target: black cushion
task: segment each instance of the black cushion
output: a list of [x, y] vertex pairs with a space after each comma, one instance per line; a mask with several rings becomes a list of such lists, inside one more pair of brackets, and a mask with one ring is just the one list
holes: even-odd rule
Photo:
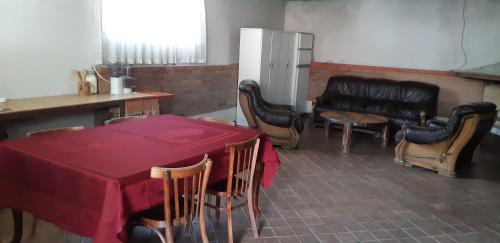
[[354, 76], [334, 76], [329, 79], [327, 86], [323, 94], [317, 98], [314, 113], [314, 118], [315, 122], [323, 122], [323, 119], [318, 115], [324, 111], [335, 111], [335, 110], [377, 114], [390, 118], [391, 131], [397, 131], [401, 125], [417, 125], [420, 121], [420, 114], [423, 110], [426, 114], [427, 118], [431, 118], [436, 115], [439, 87], [435, 85], [412, 81], [395, 81], [384, 79], [371, 79]]
[[[490, 102], [479, 102], [477, 103], [472, 103], [458, 106], [454, 108], [450, 115], [448, 123], [440, 122], [442, 121], [433, 120], [429, 121], [427, 127], [409, 127], [404, 130], [404, 137], [409, 141], [418, 144], [432, 144], [440, 142], [456, 135], [464, 117], [468, 115], [477, 114], [496, 113], [496, 105]], [[486, 121], [479, 124], [479, 129], [482, 133], [491, 129], [492, 121]]]
[[448, 122], [447, 126], [447, 130], [449, 134], [455, 134], [459, 129], [462, 118], [468, 115], [474, 114], [478, 114], [494, 112], [496, 109], [496, 104], [489, 102], [479, 102], [475, 103], [472, 103], [459, 106], [454, 108], [450, 116], [450, 120]]
[[448, 134], [445, 128], [433, 127], [428, 127], [410, 126], [403, 130], [404, 132], [404, 138], [409, 141], [418, 144], [433, 144], [438, 143], [448, 138], [449, 138]]

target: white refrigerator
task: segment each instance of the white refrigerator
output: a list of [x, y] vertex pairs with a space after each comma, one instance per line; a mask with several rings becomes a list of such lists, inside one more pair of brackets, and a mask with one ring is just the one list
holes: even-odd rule
[[[242, 28], [240, 34], [240, 47], [238, 84], [243, 80], [248, 79], [255, 80], [260, 86], [262, 97], [269, 102], [279, 104], [287, 104], [295, 106], [298, 113], [302, 113], [307, 112], [307, 104], [309, 73], [310, 64], [313, 56], [313, 35], [308, 33], [287, 32], [256, 28]], [[247, 126], [246, 120], [241, 110], [238, 98], [236, 121], [238, 125]]]

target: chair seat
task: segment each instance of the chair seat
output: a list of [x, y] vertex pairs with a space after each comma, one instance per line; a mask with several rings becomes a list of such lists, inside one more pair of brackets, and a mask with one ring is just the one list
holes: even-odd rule
[[[139, 220], [141, 224], [149, 227], [160, 228], [166, 228], [165, 220], [165, 216], [164, 205], [162, 204], [155, 207], [139, 212], [136, 216]], [[185, 222], [184, 217], [180, 217], [180, 222], [175, 222], [176, 219], [175, 214], [175, 204], [173, 199], [170, 203], [171, 207], [170, 211], [172, 212], [172, 221], [174, 221], [174, 225], [179, 224], [184, 224]], [[179, 200], [179, 205], [180, 215], [184, 215], [184, 209], [183, 205], [184, 201], [182, 197]], [[188, 204], [191, 205], [191, 203]]]
[[[207, 193], [214, 192], [226, 192], [227, 188], [227, 180], [223, 180], [223, 181], [218, 182], [214, 184], [208, 185], [207, 188]], [[236, 182], [236, 178], [233, 178], [233, 184], [234, 186]], [[233, 189], [234, 191], [234, 188]]]
[[[207, 191], [224, 192], [226, 192], [227, 188], [227, 180], [223, 180], [214, 184], [210, 185], [207, 186]], [[239, 185], [242, 185], [246, 178], [248, 178], [248, 175], [249, 171], [247, 170], [243, 170], [233, 177], [232, 182], [233, 187], [232, 190], [235, 190], [234, 185], [236, 185], [237, 180], [239, 180]]]

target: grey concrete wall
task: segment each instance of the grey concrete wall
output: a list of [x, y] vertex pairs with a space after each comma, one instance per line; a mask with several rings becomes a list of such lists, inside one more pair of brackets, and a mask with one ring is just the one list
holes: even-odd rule
[[[315, 34], [315, 61], [367, 65], [442, 70], [454, 69], [463, 63], [464, 57], [461, 47], [462, 17], [463, 0], [337, 0], [325, 1], [315, 0], [311, 1], [287, 1], [285, 16], [285, 30], [311, 32]], [[468, 0], [466, 10], [466, 26], [464, 43], [468, 56], [468, 64], [463, 68], [471, 68], [494, 63], [500, 61], [500, 0]]]

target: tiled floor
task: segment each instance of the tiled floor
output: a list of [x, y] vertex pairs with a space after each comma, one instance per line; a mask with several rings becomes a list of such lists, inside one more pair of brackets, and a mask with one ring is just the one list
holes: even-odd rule
[[[261, 227], [259, 239], [254, 239], [244, 209], [235, 213], [234, 231], [236, 242], [301, 242], [305, 243], [322, 242], [500, 242], [500, 137], [488, 137], [474, 158], [476, 165], [458, 178], [447, 178], [423, 169], [400, 166], [393, 163], [393, 144], [383, 149], [378, 140], [368, 134], [355, 134], [351, 154], [345, 155], [340, 151], [341, 131], [335, 131], [329, 139], [325, 139], [322, 128], [307, 128], [301, 139], [301, 146], [299, 150], [291, 150], [277, 149], [283, 162], [271, 188], [263, 190], [260, 204], [264, 214], [259, 221]], [[210, 241], [225, 242], [226, 236], [224, 215], [222, 213], [220, 222], [210, 219]], [[194, 241], [192, 238], [183, 238], [182, 242]]]
[[[324, 242], [500, 242], [500, 138], [491, 136], [487, 138], [474, 158], [476, 165], [458, 178], [447, 178], [423, 169], [400, 166], [393, 163], [393, 145], [383, 148], [379, 145], [379, 141], [370, 135], [356, 133], [353, 139], [352, 153], [348, 155], [341, 154], [340, 143], [341, 132], [335, 130], [329, 140], [325, 138], [322, 128], [311, 128], [307, 127], [301, 138], [301, 146], [299, 150], [277, 149], [283, 162], [271, 188], [262, 190], [260, 205], [264, 216], [259, 218], [260, 238], [253, 239], [245, 209], [239, 210], [233, 213], [233, 222], [235, 242], [301, 242], [305, 243]], [[216, 221], [211, 213], [209, 220], [210, 241], [215, 242], [225, 242], [226, 236], [225, 214], [221, 214], [221, 221]], [[135, 227], [133, 242], [161, 242], [148, 234], [144, 228]], [[176, 229], [176, 242], [202, 242], [185, 236], [182, 229]], [[45, 233], [52, 229], [47, 225], [38, 226], [37, 234], [42, 235], [33, 239], [43, 239]], [[72, 242], [81, 242], [74, 235], [68, 234], [67, 238]], [[25, 242], [44, 242], [39, 240]]]

